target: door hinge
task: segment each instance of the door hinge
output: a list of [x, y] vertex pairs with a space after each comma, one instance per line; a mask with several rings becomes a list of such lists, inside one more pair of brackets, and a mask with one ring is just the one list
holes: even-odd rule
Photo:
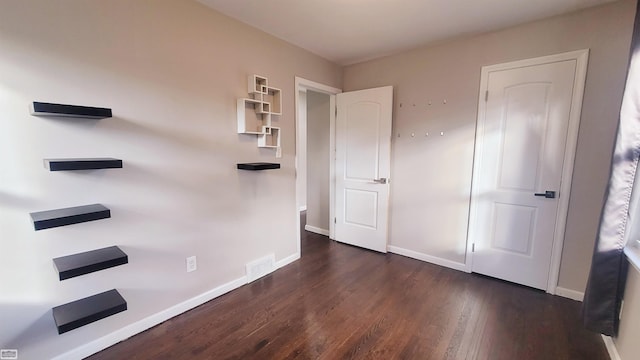
[[337, 218], [334, 217], [334, 224], [338, 223], [337, 222]]
[[488, 100], [489, 95], [489, 91], [487, 90], [486, 89], [485, 96], [485, 102], [489, 101]]
[[333, 109], [335, 109], [335, 115], [337, 118], [337, 106]]
[[473, 243], [472, 246], [472, 252], [475, 252], [475, 243]]

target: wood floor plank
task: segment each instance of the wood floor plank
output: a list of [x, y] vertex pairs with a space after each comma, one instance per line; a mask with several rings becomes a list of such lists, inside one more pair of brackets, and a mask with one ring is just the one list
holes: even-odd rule
[[540, 291], [473, 274], [468, 274], [392, 254], [380, 254], [335, 242], [323, 236], [306, 232], [302, 236], [302, 256], [300, 260], [263, 278], [202, 305], [92, 356], [91, 360], [112, 359], [321, 359], [487, 359], [493, 360], [560, 359], [609, 359], [600, 336], [583, 329], [580, 322], [580, 303], [544, 293]]

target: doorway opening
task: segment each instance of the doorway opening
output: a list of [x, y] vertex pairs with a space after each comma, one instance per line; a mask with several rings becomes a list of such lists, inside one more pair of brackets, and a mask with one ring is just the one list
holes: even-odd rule
[[[329, 220], [334, 218], [334, 202], [335, 120], [335, 114], [336, 94], [341, 93], [339, 89], [298, 77], [295, 77], [296, 136], [296, 203], [297, 209], [296, 216], [298, 253], [300, 253], [301, 231], [306, 230], [333, 238], [334, 224]], [[306, 224], [302, 224], [300, 215], [302, 211], [306, 211]]]

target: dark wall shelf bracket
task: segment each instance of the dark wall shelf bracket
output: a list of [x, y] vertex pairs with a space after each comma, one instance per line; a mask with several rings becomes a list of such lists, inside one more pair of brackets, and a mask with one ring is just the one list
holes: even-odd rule
[[93, 107], [61, 104], [38, 102], [31, 102], [31, 114], [35, 116], [51, 116], [72, 117], [94, 119], [103, 119], [112, 117], [112, 110], [109, 108]]
[[127, 303], [117, 290], [114, 289], [52, 308], [52, 312], [56, 325], [59, 334], [64, 333], [110, 316], [123, 311], [127, 310]]
[[110, 246], [112, 247], [103, 248], [80, 253], [56, 258], [53, 259], [55, 267], [58, 272], [60, 280], [63, 280], [94, 272], [125, 264], [128, 264], [128, 256], [118, 246]]
[[123, 164], [122, 160], [113, 158], [69, 158], [65, 159], [44, 159], [44, 166], [51, 171], [62, 171], [85, 170], [122, 168]]
[[276, 169], [280, 169], [280, 164], [278, 163], [257, 162], [255, 163], [238, 163], [237, 165], [237, 169], [246, 170], [254, 170], [252, 171], [261, 170]]
[[34, 230], [41, 230], [56, 227], [91, 221], [103, 219], [111, 217], [110, 210], [101, 204], [93, 204], [88, 205], [59, 209], [30, 213], [34, 226]]

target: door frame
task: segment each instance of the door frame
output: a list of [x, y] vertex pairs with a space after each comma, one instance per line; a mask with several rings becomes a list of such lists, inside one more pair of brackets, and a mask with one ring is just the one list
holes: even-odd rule
[[570, 60], [576, 60], [573, 94], [571, 104], [560, 187], [550, 266], [546, 292], [552, 294], [557, 293], [562, 251], [564, 242], [566, 223], [568, 213], [569, 201], [578, 136], [589, 54], [589, 48], [575, 51], [487, 66], [483, 66], [481, 70], [481, 80], [478, 101], [478, 115], [476, 125], [476, 131], [471, 196], [465, 265], [465, 270], [471, 273], [473, 262], [473, 245], [470, 240], [471, 231], [476, 228], [476, 224], [471, 221], [477, 221], [479, 191], [476, 180], [479, 176], [482, 153], [481, 149], [484, 141], [482, 120], [486, 115], [486, 105], [485, 96], [488, 86], [488, 77], [490, 72], [506, 70], [517, 68]]
[[[298, 158], [301, 153], [306, 153], [307, 145], [307, 120], [306, 116], [300, 116], [301, 106], [299, 92], [313, 91], [326, 94], [330, 96], [330, 109], [335, 109], [329, 113], [330, 129], [330, 181], [330, 219], [335, 218], [335, 125], [336, 117], [335, 113], [336, 99], [336, 94], [343, 93], [341, 89], [336, 88], [300, 77], [295, 76], [295, 89], [294, 93], [295, 101], [296, 147], [295, 158], [296, 180], [296, 200], [295, 204], [296, 208], [297, 240], [297, 251], [300, 255], [301, 247], [301, 241], [300, 232], [301, 228], [298, 204], [300, 203], [299, 194], [299, 190], [302, 185], [301, 180], [298, 174], [302, 169], [302, 165]], [[335, 229], [334, 223], [330, 221], [329, 237], [333, 240]], [[306, 111], [306, 102], [304, 111]], [[304, 163], [306, 167], [306, 161]]]

